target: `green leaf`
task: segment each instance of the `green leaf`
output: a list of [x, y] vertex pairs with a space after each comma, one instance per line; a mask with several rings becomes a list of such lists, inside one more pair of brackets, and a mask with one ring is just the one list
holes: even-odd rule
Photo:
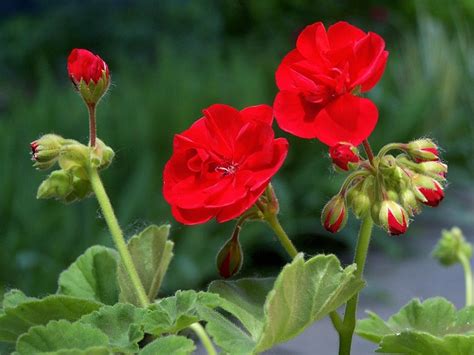
[[[243, 333], [238, 327], [234, 329], [214, 314], [213, 318], [209, 318], [209, 312], [203, 314], [208, 322], [207, 329], [218, 345], [228, 352], [233, 353], [238, 353], [234, 343], [226, 339], [233, 332], [237, 334], [237, 329], [245, 335], [239, 334], [238, 341], [249, 345], [249, 338], [254, 344], [253, 352], [262, 352], [277, 344], [288, 340], [303, 332], [308, 326], [332, 312], [349, 299], [364, 286], [364, 282], [354, 275], [355, 265], [342, 269], [339, 261], [335, 255], [319, 255], [305, 262], [302, 254], [298, 254], [291, 264], [286, 265], [271, 287], [272, 279], [246, 279], [238, 281], [222, 281], [214, 282], [210, 287], [211, 291], [219, 294], [226, 301], [221, 301], [221, 307], [235, 316], [250, 334]], [[265, 298], [266, 291], [271, 290]]]
[[184, 355], [191, 354], [195, 350], [195, 346], [192, 340], [182, 336], [171, 335], [165, 337], [159, 338], [155, 340], [143, 348], [139, 353], [139, 355]]
[[255, 340], [252, 339], [250, 335], [226, 318], [220, 313], [212, 309], [205, 307], [198, 307], [200, 317], [207, 322], [206, 330], [212, 337], [215, 343], [229, 354], [235, 355], [240, 354], [253, 354], [256, 344]]
[[4, 314], [0, 316], [0, 341], [9, 342], [15, 342], [20, 335], [26, 332], [33, 326], [47, 324], [49, 321], [62, 319], [70, 321], [76, 321], [82, 316], [97, 310], [100, 308], [101, 304], [93, 301], [62, 295], [53, 295], [40, 299], [36, 299], [23, 302], [14, 307], [6, 308]]
[[3, 305], [3, 309], [12, 308], [16, 307], [17, 306], [22, 303], [33, 300], [36, 300], [36, 298], [26, 296], [23, 292], [17, 289], [13, 289], [8, 292], [4, 294]]
[[46, 326], [36, 326], [32, 328], [18, 339], [16, 350], [18, 355], [43, 354], [107, 354], [111, 353], [107, 350], [108, 338], [104, 333], [87, 325], [79, 323], [73, 323], [63, 320], [49, 322]]
[[144, 320], [145, 332], [158, 336], [164, 333], [176, 333], [192, 324], [200, 319], [197, 310], [198, 305], [211, 308], [217, 307], [219, 303], [219, 297], [213, 294], [204, 292], [196, 292], [191, 290], [187, 291], [178, 291], [174, 296], [162, 299], [149, 307], [149, 311]]
[[147, 310], [136, 307], [130, 304], [122, 304], [118, 303], [113, 306], [102, 306], [99, 310], [84, 316], [80, 319], [81, 323], [89, 325], [100, 330], [108, 336], [109, 340], [109, 346], [113, 351], [120, 352], [130, 352], [134, 353], [138, 352], [138, 342], [143, 339], [144, 333], [141, 328], [141, 324]]
[[209, 286], [209, 291], [218, 294], [222, 298], [220, 307], [231, 313], [238, 318], [250, 333], [255, 340], [261, 335], [264, 319], [264, 305], [267, 295], [272, 289], [275, 282], [275, 278], [245, 278], [235, 281], [224, 281], [220, 280], [212, 282]]
[[417, 299], [412, 300], [396, 314], [389, 318], [386, 322], [374, 313], [370, 312], [368, 319], [360, 320], [357, 324], [356, 333], [362, 337], [379, 344], [378, 352], [389, 353], [457, 355], [466, 354], [474, 354], [474, 316], [474, 305], [457, 311], [452, 303], [443, 298], [437, 297], [426, 300], [422, 303]]
[[[150, 300], [155, 299], [159, 290], [160, 286], [173, 255], [172, 250], [174, 245], [173, 242], [167, 240], [169, 233], [170, 225], [163, 225], [159, 227], [155, 225], [151, 225], [144, 230], [139, 234], [132, 237], [128, 243], [128, 247], [140, 278]], [[127, 302], [137, 305], [141, 305], [132, 284], [124, 267], [120, 264], [118, 275], [118, 279], [120, 287], [120, 301]]]
[[117, 303], [118, 299], [117, 266], [118, 255], [115, 250], [101, 246], [92, 246], [82, 255], [78, 257], [74, 263], [69, 266], [69, 268], [62, 272], [58, 282], [59, 286], [58, 293], [96, 301], [111, 305]]

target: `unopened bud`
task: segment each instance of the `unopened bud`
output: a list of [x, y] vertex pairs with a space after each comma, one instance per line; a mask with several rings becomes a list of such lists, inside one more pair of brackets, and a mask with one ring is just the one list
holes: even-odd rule
[[420, 213], [420, 207], [418, 203], [417, 199], [414, 193], [411, 189], [404, 189], [400, 194], [400, 202], [404, 209], [412, 216], [416, 214]]
[[425, 138], [426, 139], [421, 139], [415, 140], [411, 142], [406, 145], [406, 151], [414, 161], [418, 162], [429, 161], [435, 161], [439, 160], [439, 153], [437, 145], [433, 141], [429, 139]]
[[466, 241], [462, 232], [459, 228], [455, 227], [450, 230], [443, 230], [441, 238], [435, 247], [432, 253], [432, 256], [445, 266], [449, 266], [461, 261], [460, 258], [464, 257], [469, 260], [472, 255], [472, 245]]
[[355, 146], [349, 143], [341, 142], [335, 145], [330, 147], [329, 154], [335, 167], [339, 168], [343, 171], [348, 171], [354, 169], [358, 164], [360, 160], [359, 152]]
[[100, 57], [85, 49], [76, 49], [78, 48], [72, 50], [68, 58], [68, 62], [67, 66], [69, 77], [84, 100], [89, 105], [95, 105], [106, 92], [110, 83], [110, 73], [107, 65]]
[[424, 197], [420, 201], [427, 206], [434, 207], [438, 206], [440, 202], [444, 199], [444, 193], [443, 188], [439, 182], [432, 178], [422, 175], [416, 174], [412, 179], [413, 184], [418, 193]]
[[73, 189], [73, 175], [65, 171], [61, 170], [57, 170], [52, 172], [47, 179], [42, 182], [38, 189], [37, 194], [37, 199], [47, 199], [52, 198], [60, 200], [64, 200], [71, 192]]
[[344, 197], [338, 194], [331, 199], [324, 207], [322, 212], [321, 219], [322, 224], [326, 230], [332, 233], [336, 233], [343, 229], [346, 223], [347, 219], [347, 212]]
[[445, 181], [448, 170], [448, 166], [445, 164], [439, 161], [428, 161], [426, 162], [422, 162], [418, 164], [418, 171], [434, 178], [441, 181]]
[[101, 140], [97, 138], [95, 147], [91, 147], [91, 157], [90, 155], [91, 166], [98, 169], [104, 169], [108, 167], [111, 163], [115, 155], [114, 151], [109, 147]]
[[40, 170], [45, 170], [50, 168], [55, 165], [57, 161], [62, 147], [66, 140], [58, 135], [52, 134], [46, 134], [37, 140], [33, 141], [30, 145], [31, 149], [32, 160], [35, 162], [33, 166]]
[[388, 200], [384, 200], [381, 205], [380, 209], [379, 216], [380, 225], [391, 235], [399, 235], [405, 233], [408, 227], [409, 218], [407, 213], [402, 206], [397, 203], [393, 201]]
[[63, 170], [71, 172], [76, 176], [84, 180], [88, 180], [88, 174], [87, 170], [90, 165], [90, 147], [84, 145], [77, 142], [74, 144], [70, 144], [63, 148], [59, 157], [58, 161], [59, 165]]
[[229, 278], [238, 273], [242, 266], [243, 262], [243, 252], [239, 241], [239, 237], [241, 226], [237, 225], [234, 230], [232, 237], [226, 242], [219, 252], [216, 259], [217, 267], [220, 275], [224, 278]]

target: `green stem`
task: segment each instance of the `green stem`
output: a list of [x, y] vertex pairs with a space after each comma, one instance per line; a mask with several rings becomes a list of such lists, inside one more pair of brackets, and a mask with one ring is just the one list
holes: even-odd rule
[[276, 214], [272, 213], [266, 213], [264, 218], [273, 230], [278, 238], [281, 244], [292, 259], [299, 253], [284, 230], [281, 225]]
[[147, 307], [149, 304], [149, 300], [134, 264], [130, 253], [127, 247], [123, 234], [113, 210], [111, 203], [108, 197], [96, 168], [91, 168], [89, 171], [89, 176], [91, 184], [99, 204], [102, 210], [102, 213], [111, 233], [113, 240], [121, 258], [123, 264], [128, 274], [140, 302], [143, 307]]
[[405, 145], [401, 143], [390, 143], [381, 148], [377, 156], [378, 158], [382, 158], [385, 154], [392, 150], [405, 150], [403, 149]]
[[463, 253], [458, 253], [458, 257], [464, 269], [465, 278], [466, 306], [469, 306], [473, 304], [473, 282], [470, 261]]
[[92, 148], [96, 146], [96, 135], [97, 137], [96, 128], [96, 105], [94, 104], [87, 104], [88, 111], [89, 115], [89, 144]]
[[199, 338], [202, 344], [206, 350], [208, 355], [217, 355], [217, 353], [208, 335], [203, 327], [202, 327], [200, 323], [196, 322], [196, 323], [191, 324], [190, 328], [192, 329]]
[[[347, 302], [343, 323], [339, 333], [340, 342], [339, 347], [339, 355], [350, 355], [353, 335], [356, 323], [356, 315], [359, 295], [358, 293]], [[355, 273], [356, 277], [362, 277], [364, 269], [372, 231], [373, 223], [369, 213], [363, 220], [360, 228], [354, 261], [357, 265], [357, 269]]]

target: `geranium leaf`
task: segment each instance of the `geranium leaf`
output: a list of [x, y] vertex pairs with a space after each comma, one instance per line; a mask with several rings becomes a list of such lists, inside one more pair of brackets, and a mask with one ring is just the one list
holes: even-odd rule
[[273, 287], [276, 278], [246, 278], [235, 281], [224, 281], [220, 280], [212, 282], [209, 286], [209, 291], [218, 294], [222, 299], [220, 307], [231, 313], [239, 319], [255, 340], [261, 335], [264, 319], [264, 305], [267, 295]]
[[195, 350], [195, 346], [192, 340], [182, 336], [170, 335], [171, 336], [162, 337], [155, 340], [143, 348], [138, 354], [141, 355], [186, 355], [191, 353]]
[[248, 334], [243, 330], [225, 317], [220, 313], [212, 309], [205, 307], [198, 307], [200, 317], [207, 322], [206, 330], [212, 337], [215, 343], [227, 353], [232, 355], [243, 354], [253, 354], [256, 344], [249, 334]]
[[202, 292], [197, 292], [191, 290], [187, 291], [179, 291], [173, 296], [159, 300], [148, 308], [149, 311], [143, 321], [146, 332], [158, 336], [164, 333], [176, 333], [192, 324], [200, 319], [197, 310], [197, 306], [213, 308], [218, 306], [220, 300], [218, 296], [210, 293]]
[[374, 313], [369, 313], [369, 318], [358, 321], [356, 329], [356, 333], [362, 337], [379, 344], [378, 352], [387, 353], [428, 354], [450, 355], [473, 354], [474, 344], [474, 306], [469, 306], [457, 312], [452, 303], [443, 298], [437, 297], [421, 302], [417, 299], [412, 300], [399, 311], [385, 322]]
[[[173, 255], [172, 251], [174, 243], [168, 240], [170, 225], [164, 225], [160, 226], [152, 225], [144, 230], [139, 234], [132, 237], [128, 243], [128, 247], [140, 278], [150, 300], [155, 300], [163, 279]], [[137, 305], [141, 305], [132, 284], [124, 267], [120, 264], [118, 275], [118, 279], [120, 287], [120, 301], [127, 302]]]
[[144, 335], [141, 325], [147, 310], [142, 308], [138, 308], [130, 304], [123, 304], [119, 303], [112, 306], [102, 306], [99, 310], [82, 317], [79, 322], [85, 324], [89, 325], [100, 330], [109, 337], [109, 346], [113, 351], [120, 352], [130, 352], [135, 353], [139, 351], [138, 342], [143, 339]]
[[8, 308], [13, 308], [17, 306], [22, 303], [29, 301], [36, 300], [36, 298], [26, 296], [23, 292], [17, 289], [13, 289], [4, 294], [3, 303], [3, 310], [7, 309]]
[[104, 333], [87, 325], [79, 323], [71, 323], [64, 320], [52, 321], [45, 326], [36, 326], [32, 328], [18, 339], [16, 350], [18, 355], [43, 354], [66, 354], [70, 355], [75, 354], [110, 354], [109, 350], [107, 349], [108, 339]]
[[64, 295], [52, 295], [41, 299], [36, 299], [23, 302], [14, 307], [6, 308], [4, 313], [0, 318], [0, 341], [11, 342], [15, 342], [20, 335], [28, 331], [29, 328], [36, 325], [46, 325], [49, 321], [62, 319], [70, 321], [76, 321], [82, 316], [97, 310], [100, 308], [101, 304], [97, 302]]
[[[225, 300], [221, 302], [221, 307], [239, 319], [250, 335], [248, 336], [237, 327], [239, 331], [248, 337], [254, 344], [253, 352], [262, 352], [279, 343], [284, 342], [298, 335], [314, 322], [324, 317], [344, 303], [364, 286], [364, 282], [354, 275], [355, 265], [342, 269], [339, 261], [335, 255], [319, 255], [305, 262], [302, 254], [298, 254], [291, 263], [285, 266], [273, 284], [271, 279], [246, 279], [239, 281], [219, 281], [212, 284], [210, 290], [218, 294]], [[205, 319], [209, 322], [207, 326], [209, 332], [223, 349], [229, 352], [235, 352], [232, 343], [226, 342], [221, 329], [225, 323], [214, 314], [214, 318]], [[240, 336], [240, 340], [248, 342], [247, 338]], [[227, 326], [226, 330], [230, 335], [231, 327]], [[264, 296], [269, 289], [268, 295]]]
[[106, 304], [115, 304], [118, 300], [118, 285], [116, 275], [117, 275], [118, 255], [115, 250], [101, 246], [92, 246], [64, 271], [60, 275], [58, 283], [59, 285], [58, 293], [97, 301]]

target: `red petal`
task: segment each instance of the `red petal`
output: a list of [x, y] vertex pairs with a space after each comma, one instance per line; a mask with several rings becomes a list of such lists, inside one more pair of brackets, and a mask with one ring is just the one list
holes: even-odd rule
[[322, 54], [330, 49], [328, 39], [324, 25], [320, 22], [305, 27], [298, 37], [297, 41], [296, 46], [298, 50], [305, 58], [313, 60], [317, 62], [323, 63]]
[[385, 43], [382, 37], [374, 33], [368, 33], [370, 34], [357, 43], [354, 49], [354, 55], [351, 61], [350, 70], [352, 82], [353, 80], [352, 87], [356, 87], [358, 85], [362, 85], [362, 91], [368, 91], [378, 82], [385, 68], [386, 61], [388, 56], [388, 52], [384, 51]]
[[204, 223], [210, 220], [216, 213], [215, 209], [208, 209], [204, 208], [194, 209], [183, 209], [176, 206], [172, 206], [172, 214], [177, 221], [184, 224], [188, 225], [192, 225]]
[[350, 94], [346, 94], [333, 101], [320, 111], [313, 124], [314, 126], [315, 137], [329, 146], [335, 145], [339, 142], [347, 142], [357, 146], [371, 134], [376, 125], [378, 118], [378, 110], [374, 103], [368, 99], [357, 97]]
[[241, 116], [244, 121], [257, 122], [261, 122], [267, 124], [271, 126], [273, 119], [273, 108], [268, 105], [258, 105], [254, 106], [248, 107], [240, 111]]
[[344, 47], [353, 43], [359, 40], [367, 35], [364, 31], [344, 21], [341, 21], [329, 27], [327, 32], [327, 36], [329, 43], [331, 49], [336, 49]]
[[288, 91], [280, 91], [275, 98], [274, 107], [274, 112], [277, 122], [281, 129], [292, 134], [302, 138], [315, 138], [317, 135], [317, 128], [315, 124], [315, 119], [322, 107], [322, 106], [306, 101], [302, 96], [297, 93]]

